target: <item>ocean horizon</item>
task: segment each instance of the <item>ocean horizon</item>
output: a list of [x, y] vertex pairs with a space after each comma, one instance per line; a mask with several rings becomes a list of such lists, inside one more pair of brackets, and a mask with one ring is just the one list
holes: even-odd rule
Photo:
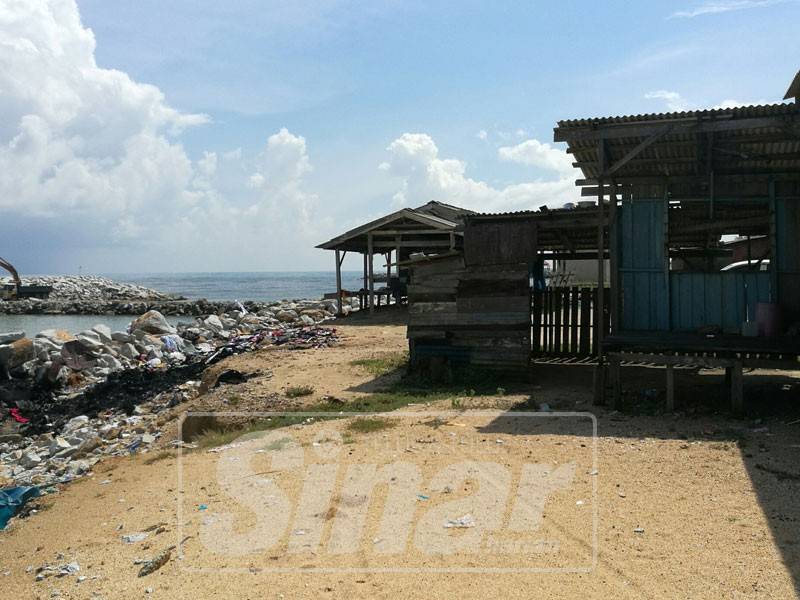
[[[249, 300], [267, 302], [289, 299], [320, 299], [326, 293], [336, 292], [336, 277], [334, 271], [266, 271], [264, 272], [194, 272], [172, 273], [103, 273], [99, 275], [116, 281], [140, 285], [165, 293], [181, 295], [189, 299], [195, 300], [203, 298], [212, 301]], [[362, 286], [362, 274], [357, 271], [342, 271], [342, 284], [344, 289], [359, 290]]]
[[[319, 300], [325, 293], [336, 292], [335, 271], [294, 271], [290, 272], [215, 272], [168, 273], [81, 273], [106, 277], [115, 281], [140, 285], [165, 293], [180, 295], [192, 300], [205, 299], [211, 301], [255, 301], [268, 302], [303, 299]], [[102, 322], [115, 330], [124, 330], [133, 317], [124, 315], [57, 315], [49, 314], [15, 315], [0, 314], [0, 332], [20, 330], [30, 335], [49, 328], [59, 328], [74, 332], [80, 331]], [[342, 271], [342, 289], [357, 290], [362, 287], [362, 273], [357, 271]], [[191, 321], [191, 317], [170, 317], [171, 322]], [[22, 278], [41, 276], [25, 274]]]

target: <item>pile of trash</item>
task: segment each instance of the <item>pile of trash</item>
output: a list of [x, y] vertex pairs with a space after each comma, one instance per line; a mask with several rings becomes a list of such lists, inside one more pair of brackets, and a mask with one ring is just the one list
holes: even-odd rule
[[69, 482], [90, 472], [93, 466], [105, 456], [123, 456], [145, 451], [161, 437], [158, 419], [160, 413], [197, 395], [200, 384], [199, 380], [192, 380], [178, 386], [172, 390], [160, 393], [135, 406], [129, 415], [122, 409], [111, 409], [100, 412], [94, 418], [84, 415], [73, 417], [55, 432], [42, 433], [37, 435], [6, 434], [0, 444], [0, 480], [12, 481], [16, 486], [35, 486], [42, 488]]
[[112, 332], [102, 324], [74, 335], [62, 330], [42, 331], [30, 340], [20, 332], [0, 335], [0, 487], [9, 482], [15, 485], [47, 487], [86, 475], [103, 456], [118, 456], [145, 450], [159, 439], [159, 414], [197, 395], [202, 370], [226, 357], [271, 345], [295, 349], [327, 347], [337, 343], [336, 330], [318, 325], [332, 318], [335, 308], [310, 314], [309, 310], [275, 315], [251, 313], [242, 309], [172, 326], [161, 313], [149, 311], [133, 321], [126, 332]]

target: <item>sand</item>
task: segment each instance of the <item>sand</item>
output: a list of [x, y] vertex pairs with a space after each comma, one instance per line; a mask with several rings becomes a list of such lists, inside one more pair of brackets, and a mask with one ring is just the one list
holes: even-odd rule
[[[403, 408], [392, 417], [393, 427], [367, 433], [350, 432], [347, 418], [275, 430], [220, 452], [151, 453], [131, 458], [106, 460], [88, 477], [43, 500], [43, 510], [0, 533], [0, 582], [6, 598], [152, 598], [786, 598], [796, 597], [800, 569], [797, 547], [800, 507], [796, 501], [800, 426], [777, 418], [758, 424], [718, 415], [630, 416], [591, 406], [591, 370], [587, 367], [540, 367], [534, 382], [500, 395], [451, 399]], [[220, 366], [261, 373], [243, 385], [219, 387], [181, 409], [270, 410], [287, 386], [313, 385], [315, 394], [302, 400], [311, 405], [330, 395], [346, 403], [386, 386], [386, 378], [376, 378], [350, 361], [400, 352], [407, 348], [403, 327], [391, 321], [354, 320], [339, 326], [343, 341], [337, 348], [301, 351], [270, 350], [231, 358]], [[540, 525], [522, 533], [483, 529], [492, 518], [510, 522], [515, 505], [500, 501], [507, 492], [513, 497], [525, 465], [574, 468], [571, 482], [547, 496]], [[371, 464], [392, 469], [402, 479], [400, 464], [412, 465], [422, 476], [392, 497], [378, 492], [372, 505], [342, 473]], [[304, 496], [302, 469], [278, 468], [275, 457], [300, 453], [306, 468], [335, 464], [339, 474], [332, 489], [339, 510], [325, 510], [326, 488], [321, 482]], [[590, 417], [558, 418], [545, 415], [508, 419], [502, 411], [530, 397], [557, 410], [596, 414], [598, 435], [593, 438]], [[163, 567], [142, 578], [134, 559], [152, 557], [190, 536]], [[78, 561], [81, 573], [37, 582], [32, 567]], [[402, 527], [383, 526], [386, 513], [401, 505], [413, 510], [412, 534], [401, 535]], [[453, 463], [478, 465], [469, 477], [450, 488], [435, 482]], [[679, 395], [703, 394], [709, 387], [709, 376], [680, 374]], [[471, 509], [476, 528], [444, 529], [441, 515], [458, 518]], [[279, 509], [281, 492], [292, 501], [301, 496], [319, 507]], [[631, 371], [626, 380], [655, 387], [663, 378]], [[349, 551], [348, 540], [360, 515], [364, 516], [363, 532]], [[125, 544], [120, 536], [152, 529], [143, 542]], [[487, 535], [498, 543], [488, 549], [482, 541]], [[245, 547], [252, 551], [242, 555], [224, 553]], [[400, 538], [396, 554], [383, 553]], [[226, 530], [225, 514], [234, 520]], [[262, 503], [249, 510], [247, 501]]]

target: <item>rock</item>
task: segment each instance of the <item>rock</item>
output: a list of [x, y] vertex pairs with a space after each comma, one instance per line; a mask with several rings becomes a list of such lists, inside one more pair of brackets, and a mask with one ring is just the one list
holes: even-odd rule
[[124, 357], [131, 360], [137, 359], [140, 355], [136, 348], [133, 344], [129, 343], [124, 343], [119, 350], [119, 354]]
[[299, 318], [303, 325], [308, 326], [313, 326], [315, 323], [314, 319], [309, 316], [310, 315], [304, 314], [299, 317]]
[[36, 452], [32, 451], [28, 451], [23, 454], [19, 461], [20, 465], [28, 469], [33, 468], [37, 466], [41, 463], [41, 458]]
[[10, 370], [14, 369], [35, 358], [34, 346], [32, 340], [28, 338], [23, 338], [6, 345], [0, 346], [0, 372], [4, 368]]
[[311, 318], [314, 322], [318, 322], [327, 317], [327, 314], [321, 310], [315, 309], [305, 309], [300, 312], [300, 316], [307, 316]]
[[81, 415], [73, 418], [68, 421], [65, 425], [63, 429], [64, 432], [70, 432], [75, 431], [89, 424], [89, 417], [85, 415]]
[[68, 341], [75, 340], [74, 336], [69, 331], [58, 329], [49, 329], [47, 330], [43, 330], [34, 337], [47, 339], [59, 346]]
[[136, 319], [131, 323], [130, 330], [133, 331], [139, 330], [156, 335], [160, 335], [176, 333], [176, 329], [169, 324], [164, 316], [159, 312], [154, 310], [150, 310]]
[[92, 327], [92, 331], [97, 333], [101, 341], [105, 344], [109, 344], [113, 341], [111, 329], [107, 326], [103, 324], [98, 324]]
[[56, 436], [50, 444], [48, 451], [51, 456], [55, 455], [63, 451], [72, 449], [72, 446], [67, 440], [60, 436]]
[[131, 343], [135, 340], [134, 336], [124, 332], [113, 332], [111, 335], [112, 340], [117, 342], [124, 343]]
[[219, 317], [215, 315], [209, 315], [203, 322], [208, 328], [215, 332], [221, 332], [224, 328], [223, 324]]
[[103, 349], [104, 345], [98, 333], [92, 330], [86, 330], [75, 335], [76, 340], [80, 342], [87, 348], [94, 351], [99, 351]]
[[16, 331], [12, 332], [0, 333], [0, 345], [4, 345], [21, 339], [25, 337], [25, 333], [21, 331]]
[[296, 311], [288, 309], [290, 310], [281, 310], [276, 314], [276, 318], [280, 321], [285, 323], [287, 322], [291, 322], [297, 319], [298, 315]]
[[61, 357], [65, 365], [74, 370], [79, 371], [96, 366], [95, 358], [96, 354], [94, 349], [84, 344], [84, 342], [78, 339], [64, 343], [61, 349]]

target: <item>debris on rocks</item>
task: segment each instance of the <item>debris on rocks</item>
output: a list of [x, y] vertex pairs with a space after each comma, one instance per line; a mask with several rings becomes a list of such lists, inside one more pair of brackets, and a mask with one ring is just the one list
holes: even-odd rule
[[[2, 340], [16, 339], [0, 346], [0, 376], [7, 370], [13, 378], [0, 380], [0, 473], [15, 485], [48, 487], [87, 475], [103, 456], [120, 456], [144, 451], [159, 439], [159, 414], [199, 395], [201, 374], [207, 367], [229, 356], [269, 346], [280, 346], [287, 349], [321, 348], [337, 344], [336, 329], [321, 327], [308, 314], [327, 320], [333, 317], [336, 309], [334, 301], [293, 303], [278, 303], [256, 311], [240, 306], [231, 311], [195, 319], [193, 323], [170, 324], [163, 315], [152, 309], [133, 321], [127, 332], [113, 332], [102, 324], [74, 335], [62, 330], [46, 330], [29, 339], [14, 333], [0, 336]], [[234, 384], [247, 379], [247, 375], [231, 369], [221, 372], [214, 383]], [[292, 310], [297, 317], [278, 319], [278, 313]]]

